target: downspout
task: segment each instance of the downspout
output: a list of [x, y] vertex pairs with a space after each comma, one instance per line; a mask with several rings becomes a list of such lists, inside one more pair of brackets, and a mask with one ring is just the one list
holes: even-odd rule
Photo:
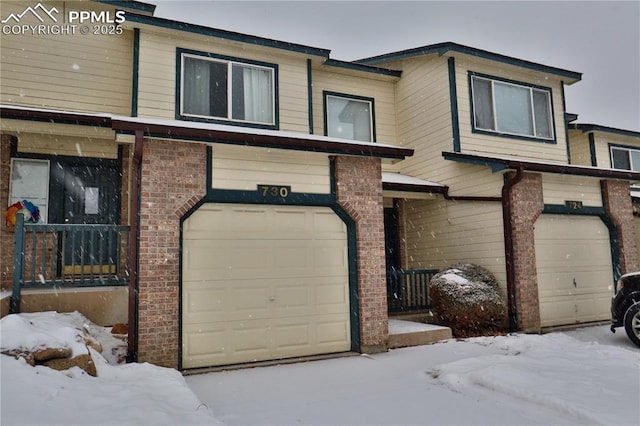
[[522, 166], [516, 169], [516, 175], [512, 178], [507, 179], [503, 186], [502, 191], [503, 224], [504, 230], [505, 254], [507, 285], [509, 331], [516, 331], [519, 329], [518, 320], [516, 282], [516, 277], [514, 257], [513, 230], [511, 217], [512, 209], [510, 197], [512, 188], [523, 180], [524, 174]]
[[138, 264], [139, 242], [139, 220], [141, 167], [143, 151], [143, 145], [144, 135], [142, 130], [135, 130], [135, 141], [132, 159], [131, 186], [131, 199], [129, 211], [130, 216], [129, 220], [130, 224], [130, 241], [128, 261], [129, 278], [128, 289], [128, 336], [127, 363], [137, 362], [138, 332], [138, 319], [137, 315], [138, 295]]

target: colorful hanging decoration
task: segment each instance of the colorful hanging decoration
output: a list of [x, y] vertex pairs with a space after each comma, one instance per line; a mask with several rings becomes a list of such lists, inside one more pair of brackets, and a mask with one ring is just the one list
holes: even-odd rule
[[23, 200], [15, 203], [9, 206], [5, 214], [6, 219], [10, 224], [15, 226], [16, 222], [16, 218], [18, 213], [22, 213], [24, 216], [24, 221], [26, 222], [37, 223], [40, 219], [40, 215], [39, 208], [32, 203], [27, 200]]

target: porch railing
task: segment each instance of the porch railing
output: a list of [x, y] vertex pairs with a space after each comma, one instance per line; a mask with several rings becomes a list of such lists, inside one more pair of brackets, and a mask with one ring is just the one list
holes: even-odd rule
[[387, 271], [387, 281], [388, 309], [390, 313], [395, 313], [429, 309], [431, 306], [428, 284], [431, 279], [438, 271], [433, 269], [427, 270], [394, 270]]
[[24, 223], [22, 215], [18, 213], [16, 222], [13, 281], [11, 304], [11, 312], [20, 312], [20, 296], [22, 288], [59, 288], [105, 286], [124, 286], [128, 284], [127, 255], [130, 247], [129, 234], [130, 226], [108, 225], [42, 224]]

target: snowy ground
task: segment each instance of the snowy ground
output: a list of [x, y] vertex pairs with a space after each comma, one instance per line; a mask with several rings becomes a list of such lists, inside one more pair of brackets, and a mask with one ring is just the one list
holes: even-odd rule
[[[613, 336], [605, 325], [563, 333], [474, 338], [419, 347], [399, 349], [373, 356], [360, 356], [190, 376], [184, 378], [176, 371], [147, 364], [112, 365], [95, 353], [99, 377], [91, 377], [77, 369], [59, 372], [43, 367], [31, 367], [8, 356], [0, 355], [1, 381], [1, 425], [112, 424], [125, 425], [226, 425], [357, 424], [413, 425], [422, 424], [449, 425], [558, 425], [569, 424], [640, 425], [640, 350], [632, 345], [622, 330]], [[83, 325], [76, 315], [20, 314], [20, 320], [4, 318], [0, 323], [0, 335], [3, 349], [20, 345], [32, 347], [52, 339], [69, 339], [69, 330], [59, 332], [43, 325], [55, 320], [76, 329]], [[90, 325], [94, 333], [107, 349], [114, 343], [109, 335]]]

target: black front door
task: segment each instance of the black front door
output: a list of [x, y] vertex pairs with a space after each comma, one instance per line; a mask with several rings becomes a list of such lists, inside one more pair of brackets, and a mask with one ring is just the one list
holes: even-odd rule
[[384, 208], [384, 223], [385, 241], [386, 267], [387, 271], [396, 270], [400, 269], [400, 254], [399, 249], [398, 226], [397, 209], [395, 208]]
[[[78, 225], [118, 224], [120, 208], [120, 174], [117, 160], [84, 160], [82, 164], [57, 161], [52, 168], [52, 185], [51, 189], [53, 214], [51, 218], [53, 222]], [[60, 236], [59, 246], [64, 254], [64, 262], [65, 274], [95, 272], [108, 265], [113, 265], [119, 242], [118, 232], [114, 231], [107, 231], [93, 227], [78, 227], [72, 226]]]

